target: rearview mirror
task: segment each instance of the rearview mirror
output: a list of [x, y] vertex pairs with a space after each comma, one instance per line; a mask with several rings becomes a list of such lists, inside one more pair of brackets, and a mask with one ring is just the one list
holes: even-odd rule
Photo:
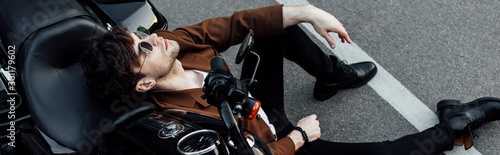
[[251, 51], [253, 49], [254, 41], [253, 36], [253, 32], [250, 28], [249, 32], [242, 43], [238, 51], [235, 61], [236, 64], [240, 64], [246, 57]]

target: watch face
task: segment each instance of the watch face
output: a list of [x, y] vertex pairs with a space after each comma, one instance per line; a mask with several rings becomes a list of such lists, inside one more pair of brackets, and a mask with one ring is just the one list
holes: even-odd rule
[[184, 128], [184, 126], [180, 124], [174, 123], [170, 123], [168, 124], [164, 124], [160, 130], [158, 134], [159, 138], [163, 139], [170, 138], [175, 138], [178, 134], [183, 132]]
[[177, 146], [178, 152], [185, 155], [198, 154], [204, 154], [214, 150], [216, 147], [216, 145], [220, 144], [219, 137], [219, 136], [216, 131], [203, 129], [204, 130], [198, 130], [188, 134], [181, 138], [178, 143]]

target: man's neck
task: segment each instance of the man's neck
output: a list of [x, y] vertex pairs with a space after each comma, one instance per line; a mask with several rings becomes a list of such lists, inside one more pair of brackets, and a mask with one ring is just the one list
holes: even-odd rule
[[186, 69], [182, 68], [182, 64], [181, 63], [177, 61], [172, 68], [173, 69], [169, 72], [167, 76], [158, 80], [156, 85], [155, 88], [151, 91], [158, 92], [168, 92], [185, 90], [187, 89], [202, 88], [202, 85], [204, 78], [202, 74], [189, 69]]

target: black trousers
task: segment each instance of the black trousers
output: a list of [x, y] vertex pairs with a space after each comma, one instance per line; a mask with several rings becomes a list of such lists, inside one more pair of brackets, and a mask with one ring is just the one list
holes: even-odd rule
[[[282, 35], [264, 38], [259, 38], [255, 40], [254, 52], [258, 53], [261, 58], [261, 62], [256, 75], [257, 82], [250, 90], [253, 96], [262, 102], [262, 107], [268, 116], [270, 121], [276, 128], [278, 138], [282, 138], [288, 135], [292, 131], [294, 126], [288, 119], [284, 110], [283, 61], [283, 57], [296, 63], [313, 76], [318, 77], [330, 75], [333, 70], [332, 62], [314, 42], [303, 32], [301, 28], [295, 25], [286, 29], [286, 34]], [[443, 124], [438, 125], [419, 133], [408, 135], [393, 141], [389, 141], [369, 143], [346, 143], [332, 142], [320, 139], [307, 144], [299, 150], [296, 154], [308, 154], [312, 155], [325, 154], [385, 154], [404, 155], [409, 154], [416, 155], [433, 154], [452, 149], [455, 136], [452, 128]], [[255, 61], [252, 56], [245, 60], [243, 67], [242, 78], [249, 78], [254, 67]]]

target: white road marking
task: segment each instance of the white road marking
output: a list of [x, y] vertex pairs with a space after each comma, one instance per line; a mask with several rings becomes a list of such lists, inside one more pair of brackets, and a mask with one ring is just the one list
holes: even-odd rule
[[[373, 89], [395, 109], [418, 130], [422, 131], [431, 127], [439, 123], [437, 115], [419, 99], [404, 86], [364, 51], [355, 43], [349, 44], [344, 44], [338, 39], [337, 35], [330, 34], [334, 39], [336, 44], [335, 55], [351, 63], [365, 61], [369, 61], [373, 62], [377, 65], [378, 71], [376, 76], [367, 84]], [[445, 152], [446, 154], [453, 155], [482, 155], [473, 147], [466, 151], [462, 146], [455, 146], [453, 150]], [[279, 4], [283, 4], [286, 6], [292, 6], [310, 4], [307, 0], [276, 0]], [[323, 42], [326, 47], [330, 47], [325, 40], [317, 33], [315, 31], [311, 24], [305, 23], [300, 24], [305, 27], [307, 31], [314, 35], [315, 38]]]

